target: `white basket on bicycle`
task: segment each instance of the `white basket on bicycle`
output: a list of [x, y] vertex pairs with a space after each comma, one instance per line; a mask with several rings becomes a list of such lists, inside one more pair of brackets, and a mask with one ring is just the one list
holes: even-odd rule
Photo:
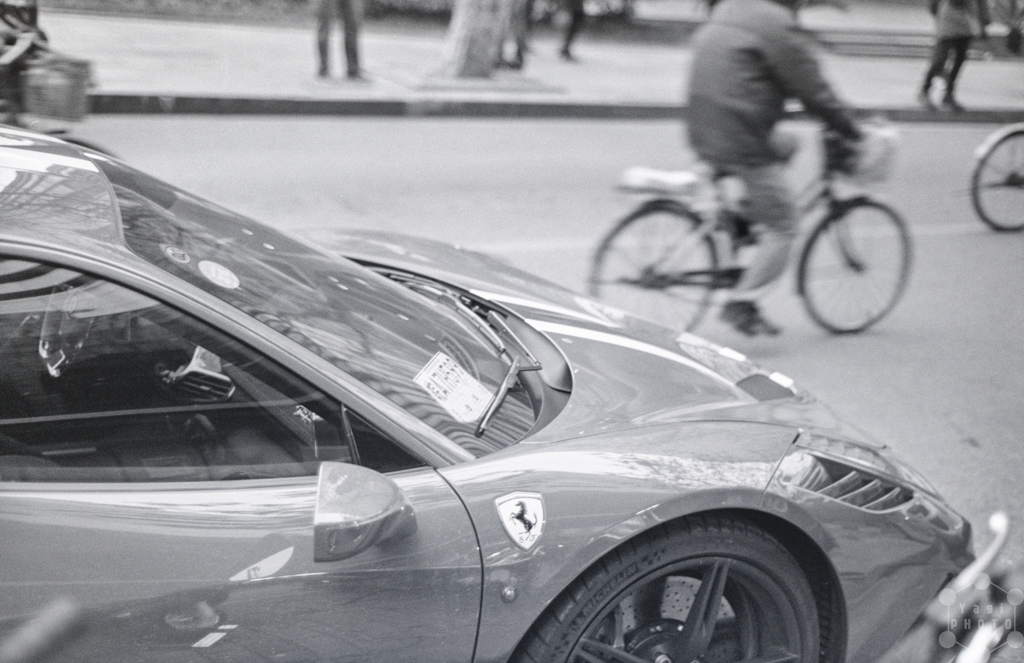
[[23, 104], [26, 113], [46, 118], [75, 121], [83, 119], [88, 112], [89, 103], [88, 94], [88, 87], [91, 81], [91, 65], [88, 61], [72, 58], [48, 51], [41, 56], [28, 61], [26, 68], [22, 73]]
[[856, 150], [846, 174], [853, 183], [864, 186], [882, 183], [890, 179], [894, 171], [900, 143], [900, 136], [896, 127], [887, 123], [867, 123], [862, 126], [863, 139], [856, 145]]

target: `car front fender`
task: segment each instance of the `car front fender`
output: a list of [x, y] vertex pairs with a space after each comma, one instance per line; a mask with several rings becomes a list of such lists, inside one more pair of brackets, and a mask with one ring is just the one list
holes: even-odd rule
[[[630, 430], [631, 440], [623, 442], [623, 431], [554, 443], [526, 443], [475, 461], [444, 468], [439, 471], [460, 495], [470, 513], [479, 538], [484, 564], [484, 579], [477, 661], [504, 661], [545, 608], [594, 563], [625, 542], [657, 526], [693, 514], [724, 510], [759, 511], [765, 490], [782, 456], [796, 437], [796, 430], [783, 426], [737, 422], [702, 422], [690, 424], [652, 425]], [[515, 540], [515, 528], [501, 506], [510, 499], [536, 505], [520, 512], [540, 534], [525, 546]]]

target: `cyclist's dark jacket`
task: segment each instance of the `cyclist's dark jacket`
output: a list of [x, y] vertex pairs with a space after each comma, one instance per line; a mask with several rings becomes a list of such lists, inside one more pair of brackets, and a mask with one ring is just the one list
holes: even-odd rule
[[808, 36], [800, 31], [793, 11], [770, 0], [722, 0], [715, 4], [708, 21], [695, 35], [691, 43], [693, 59], [689, 89], [688, 128], [690, 144], [701, 158], [715, 164], [765, 165], [779, 159], [769, 144], [769, 134], [782, 116], [786, 99], [797, 98], [809, 113], [818, 116], [834, 129], [851, 138], [859, 138], [859, 131], [821, 73]]

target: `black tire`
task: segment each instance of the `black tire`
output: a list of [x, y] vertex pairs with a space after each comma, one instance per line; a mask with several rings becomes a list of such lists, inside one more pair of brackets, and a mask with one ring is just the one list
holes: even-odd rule
[[1016, 232], [1024, 230], [1024, 129], [1003, 136], [977, 159], [971, 178], [971, 197], [974, 208], [980, 219], [994, 229], [1003, 232]]
[[899, 214], [885, 204], [864, 198], [838, 203], [831, 214], [814, 229], [802, 251], [798, 268], [798, 291], [811, 318], [822, 327], [833, 333], [854, 333], [864, 331], [885, 317], [902, 297], [909, 279], [912, 257], [912, 245], [907, 225]]
[[[681, 330], [689, 330], [695, 327], [707, 312], [713, 291], [708, 282], [719, 263], [713, 240], [708, 235], [695, 241], [694, 232], [701, 220], [684, 205], [672, 200], [656, 200], [646, 203], [619, 222], [611, 232], [603, 238], [595, 253], [588, 283], [589, 294], [612, 306], [668, 327]], [[688, 285], [670, 285], [667, 279], [690, 270], [706, 274], [705, 280]], [[682, 255], [683, 247], [688, 244], [686, 255]]]
[[[590, 569], [553, 603], [515, 651], [515, 663], [577, 663], [655, 661], [733, 661], [762, 660], [817, 663], [821, 647], [815, 598], [804, 573], [786, 549], [768, 534], [740, 518], [700, 517], [659, 528], [621, 546]], [[690, 617], [695, 607], [700, 614]]]

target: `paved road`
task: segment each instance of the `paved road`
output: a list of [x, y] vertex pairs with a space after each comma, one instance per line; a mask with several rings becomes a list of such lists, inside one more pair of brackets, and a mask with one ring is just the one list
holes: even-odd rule
[[[635, 202], [612, 189], [622, 167], [641, 164], [674, 168], [688, 163], [677, 123], [558, 120], [523, 121], [433, 119], [141, 118], [96, 116], [81, 126], [81, 135], [99, 141], [146, 170], [233, 208], [296, 231], [339, 224], [408, 232], [490, 251], [569, 287], [581, 289], [590, 251], [603, 231]], [[867, 335], [830, 337], [811, 323], [788, 288], [780, 288], [767, 303], [772, 314], [785, 325], [785, 334], [776, 340], [748, 340], [712, 321], [698, 331], [794, 378], [914, 462], [956, 506], [981, 526], [990, 511], [1005, 507], [1024, 524], [1024, 481], [1020, 432], [1024, 427], [1020, 396], [1024, 391], [1024, 295], [1017, 284], [1024, 282], [1024, 235], [995, 234], [974, 217], [966, 194], [971, 151], [992, 128], [987, 125], [904, 125], [904, 146], [899, 169], [883, 194], [903, 212], [914, 230], [917, 253], [911, 288], [893, 315]], [[1010, 549], [1014, 557], [1024, 557], [1024, 530], [1016, 530]], [[798, 175], [807, 176], [810, 159], [798, 164]]]

